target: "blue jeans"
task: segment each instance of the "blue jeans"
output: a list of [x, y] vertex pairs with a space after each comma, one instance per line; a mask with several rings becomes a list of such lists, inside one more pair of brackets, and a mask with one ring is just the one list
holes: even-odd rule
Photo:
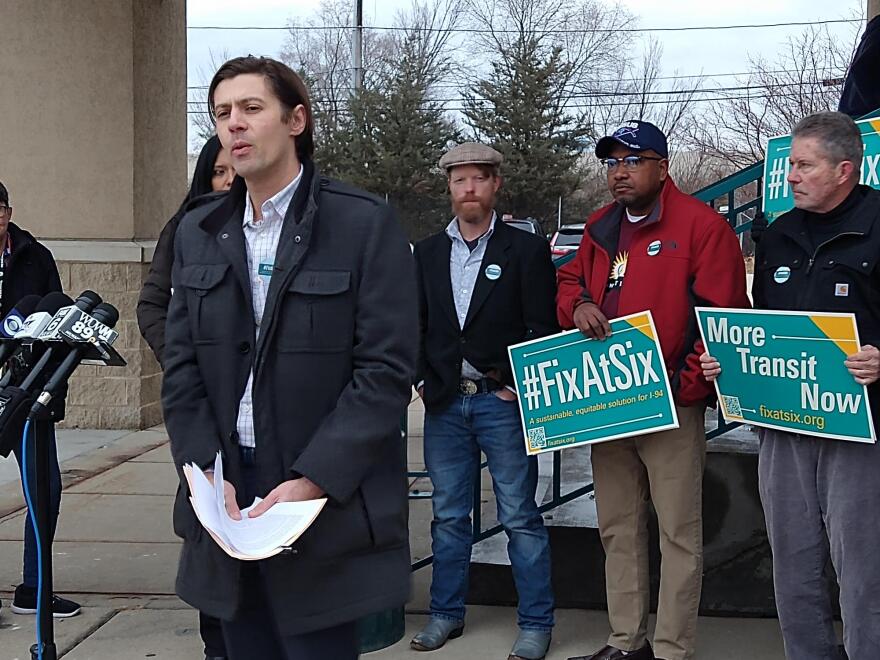
[[[62, 486], [60, 469], [58, 461], [54, 426], [49, 432], [50, 481], [49, 485], [50, 501], [50, 519], [51, 525], [50, 538], [54, 538], [60, 507]], [[38, 585], [38, 570], [39, 566], [36, 539], [31, 521], [29, 510], [24, 519], [23, 585], [36, 589]], [[28, 479], [31, 501], [37, 507], [37, 494], [35, 468], [36, 450], [32, 441], [27, 447], [28, 469]], [[20, 471], [24, 473], [21, 457], [21, 444], [20, 440], [14, 444], [13, 451], [18, 462]], [[22, 488], [24, 493], [24, 482], [22, 478]]]
[[474, 500], [474, 478], [480, 462], [480, 450], [486, 455], [497, 502], [498, 518], [508, 537], [508, 552], [519, 598], [518, 623], [521, 629], [550, 631], [554, 625], [549, 538], [535, 502], [538, 475], [537, 458], [527, 456], [517, 402], [507, 402], [488, 392], [484, 394], [458, 396], [446, 410], [425, 415], [425, 461], [433, 486], [432, 550], [434, 555], [431, 591], [431, 612], [433, 616], [463, 621], [472, 543], [471, 513]]

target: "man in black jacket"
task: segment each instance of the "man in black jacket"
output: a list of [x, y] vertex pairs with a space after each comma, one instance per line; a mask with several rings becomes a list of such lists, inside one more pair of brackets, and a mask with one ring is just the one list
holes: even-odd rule
[[233, 59], [221, 66], [209, 87], [209, 101], [221, 141], [229, 150], [238, 176], [227, 196], [189, 213], [178, 227], [164, 357], [163, 405], [175, 466], [191, 463], [210, 469], [219, 450], [223, 457], [227, 508], [234, 518], [259, 495], [264, 501], [249, 514], [259, 515], [278, 502], [328, 497], [328, 504], [290, 551], [265, 560], [245, 562], [229, 557], [201, 527], [188, 500], [184, 481], [174, 505], [174, 529], [184, 539], [176, 587], [178, 595], [201, 611], [221, 619], [229, 656], [234, 660], [261, 658], [308, 660], [349, 660], [357, 656], [356, 620], [371, 613], [403, 605], [408, 598], [410, 567], [405, 449], [400, 439], [399, 420], [409, 401], [417, 349], [417, 305], [412, 259], [407, 241], [390, 208], [376, 197], [320, 176], [313, 163], [312, 116], [307, 90], [298, 75], [278, 61], [250, 56]]
[[[5, 317], [20, 299], [29, 295], [43, 296], [51, 292], [62, 292], [62, 287], [57, 267], [50, 251], [36, 240], [33, 235], [11, 222], [12, 212], [8, 191], [0, 182], [0, 318]], [[23, 582], [16, 587], [12, 609], [17, 614], [35, 614], [37, 607], [38, 565], [37, 544], [29, 513], [25, 516], [24, 532]], [[51, 534], [53, 538], [60, 507], [62, 484], [53, 427], [50, 437], [50, 500]], [[72, 601], [53, 595], [53, 615], [57, 618], [74, 616], [80, 612], [80, 606]], [[16, 443], [13, 449], [21, 471], [23, 470], [20, 444]], [[35, 495], [35, 472], [32, 464], [27, 475]]]
[[473, 503], [474, 475], [480, 463], [480, 450], [486, 454], [498, 505], [498, 518], [509, 538], [508, 551], [519, 597], [518, 620], [520, 632], [509, 657], [533, 660], [545, 657], [554, 623], [548, 535], [536, 506], [537, 458], [527, 456], [507, 351], [507, 346], [558, 331], [555, 309], [556, 279], [547, 241], [504, 224], [493, 210], [500, 181], [501, 154], [486, 145], [467, 143], [452, 148], [439, 162], [446, 172], [455, 216], [446, 228], [415, 246], [420, 302], [420, 353], [415, 385], [425, 404], [425, 462], [433, 484], [432, 544], [434, 553], [430, 621], [411, 641], [412, 649], [432, 651], [463, 632], [472, 536], [470, 518]]
[[[880, 608], [876, 607], [880, 584], [880, 563], [877, 559], [880, 536], [880, 446], [762, 428], [759, 461], [759, 488], [772, 550], [776, 602], [787, 658], [794, 660], [824, 660], [839, 658], [830, 597], [824, 571], [830, 558], [838, 578], [845, 647], [849, 659], [880, 658]], [[844, 362], [856, 382], [867, 386], [875, 429], [880, 421], [880, 217], [880, 191], [859, 184], [863, 147], [859, 130], [853, 120], [840, 112], [825, 112], [806, 117], [793, 129], [788, 180], [797, 206], [768, 226], [758, 245], [753, 291], [754, 309], [854, 313], [862, 346]], [[722, 367], [706, 353], [701, 358], [705, 377], [715, 379]]]

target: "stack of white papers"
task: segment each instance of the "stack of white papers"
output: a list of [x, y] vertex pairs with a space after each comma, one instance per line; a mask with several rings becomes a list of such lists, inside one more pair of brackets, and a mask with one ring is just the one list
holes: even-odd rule
[[256, 497], [252, 505], [241, 511], [242, 520], [233, 520], [226, 511], [224, 493], [222, 460], [218, 451], [214, 466], [213, 486], [198, 465], [188, 464], [182, 468], [189, 486], [191, 503], [196, 515], [203, 526], [222, 549], [231, 556], [243, 560], [256, 560], [271, 557], [290, 547], [294, 542], [315, 520], [326, 502], [326, 498], [297, 502], [278, 502], [257, 518], [249, 518], [247, 513], [262, 500]]

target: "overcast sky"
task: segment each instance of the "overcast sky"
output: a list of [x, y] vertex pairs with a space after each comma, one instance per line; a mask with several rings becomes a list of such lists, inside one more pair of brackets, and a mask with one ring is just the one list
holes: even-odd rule
[[[638, 17], [639, 28], [734, 24], [781, 23], [851, 18], [858, 12], [864, 12], [865, 0], [840, 0], [834, 4], [826, 0], [734, 0], [723, 3], [704, 0], [619, 0], [621, 4]], [[771, 28], [713, 31], [654, 32], [664, 46], [663, 75], [694, 75], [745, 72], [748, 68], [748, 54], [763, 56], [772, 62], [787, 36], [801, 33], [804, 27], [775, 27]], [[291, 17], [304, 17], [313, 13], [321, 2], [317, 0], [187, 0], [188, 26], [220, 25], [225, 26], [284, 26]], [[287, 31], [204, 30], [188, 29], [188, 85], [204, 85], [212, 73], [212, 58], [220, 61], [224, 52], [234, 56], [251, 53], [260, 55], [277, 56], [287, 35]], [[396, 12], [410, 6], [410, 0], [364, 0], [365, 25], [390, 25]], [[827, 28], [842, 39], [849, 39], [853, 26], [846, 24], [835, 24]], [[717, 83], [731, 82], [733, 78], [720, 78]]]

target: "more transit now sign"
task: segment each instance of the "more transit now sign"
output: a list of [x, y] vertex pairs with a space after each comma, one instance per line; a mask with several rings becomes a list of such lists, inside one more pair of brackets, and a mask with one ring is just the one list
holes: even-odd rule
[[512, 346], [508, 349], [519, 399], [527, 453], [532, 454], [659, 431], [678, 427], [678, 421], [663, 358], [650, 311], [610, 320], [612, 335], [604, 340], [589, 339], [576, 329]]
[[703, 340], [707, 350], [721, 364], [721, 374], [716, 380], [716, 389], [722, 414], [727, 421], [744, 422], [779, 430], [828, 438], [873, 443], [876, 439], [866, 388], [856, 382], [844, 365], [847, 356], [858, 352], [860, 345], [854, 314], [848, 314], [708, 308], [697, 307], [696, 311]]
[[[768, 142], [764, 164], [763, 189], [763, 208], [767, 221], [771, 223], [781, 215], [794, 207], [794, 198], [787, 180], [790, 169], [789, 157], [791, 148], [791, 135], [772, 137]], [[880, 188], [880, 118], [857, 121], [864, 146], [864, 153], [861, 165], [861, 183], [876, 188]]]

